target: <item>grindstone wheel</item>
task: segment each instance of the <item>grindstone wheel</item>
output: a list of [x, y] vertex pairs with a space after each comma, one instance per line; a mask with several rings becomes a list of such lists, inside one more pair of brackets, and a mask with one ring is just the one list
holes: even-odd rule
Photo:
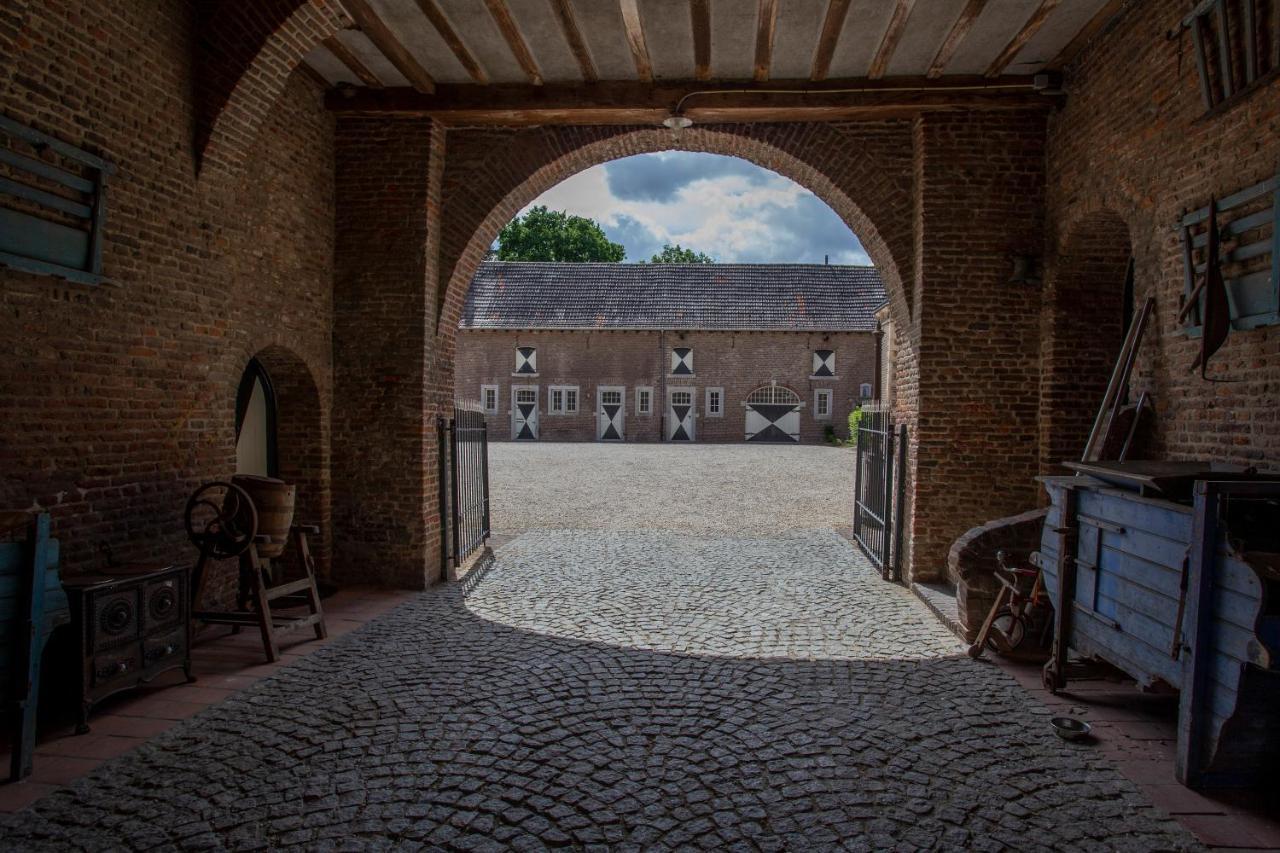
[[215, 481], [200, 486], [188, 500], [184, 517], [185, 528], [191, 541], [209, 557], [217, 559], [229, 559], [243, 554], [254, 541], [258, 528], [257, 511], [249, 495], [240, 487], [229, 482]]
[[1023, 644], [1027, 637], [1026, 620], [1021, 616], [1015, 616], [1009, 607], [1002, 607], [993, 622], [986, 641], [987, 648], [999, 654], [1006, 655], [1015, 651]]

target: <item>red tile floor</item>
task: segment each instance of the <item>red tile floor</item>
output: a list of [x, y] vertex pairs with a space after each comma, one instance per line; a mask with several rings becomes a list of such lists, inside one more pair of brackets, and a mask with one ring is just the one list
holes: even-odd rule
[[[196, 683], [187, 684], [180, 670], [167, 673], [149, 685], [110, 698], [97, 707], [90, 719], [91, 733], [76, 736], [72, 716], [62, 715], [40, 732], [32, 776], [22, 782], [0, 784], [0, 811], [17, 811], [96, 768], [106, 760], [128, 752], [164, 730], [307, 655], [328, 642], [315, 640], [309, 631], [283, 637], [281, 661], [266, 664], [259, 633], [247, 629], [236, 635], [216, 626], [200, 633], [192, 649]], [[345, 589], [324, 600], [329, 639], [342, 636], [414, 595], [410, 592], [363, 588]], [[0, 752], [0, 766], [7, 777], [9, 754]]]
[[1082, 680], [1070, 683], [1067, 690], [1055, 697], [1042, 687], [1040, 663], [1022, 663], [997, 658], [995, 663], [1011, 675], [1055, 715], [1068, 715], [1087, 720], [1092, 726], [1092, 743], [1107, 757], [1161, 809], [1172, 816], [1210, 848], [1236, 850], [1280, 850], [1280, 790], [1200, 794], [1176, 782], [1175, 772], [1177, 697], [1140, 693], [1131, 682], [1115, 680]]

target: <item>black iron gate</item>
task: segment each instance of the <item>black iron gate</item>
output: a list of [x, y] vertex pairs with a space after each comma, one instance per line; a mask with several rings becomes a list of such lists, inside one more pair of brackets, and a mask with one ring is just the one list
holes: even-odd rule
[[486, 415], [477, 404], [455, 403], [452, 418], [438, 417], [438, 426], [440, 461], [440, 486], [441, 548], [442, 564], [446, 567], [457, 567], [483, 546], [490, 534], [490, 514]]
[[894, 510], [902, 504], [902, 472], [906, 449], [906, 426], [902, 425], [895, 429], [888, 411], [881, 409], [864, 409], [856, 441], [855, 498], [853, 528], [854, 539], [886, 580], [900, 580], [902, 525], [901, 513]]

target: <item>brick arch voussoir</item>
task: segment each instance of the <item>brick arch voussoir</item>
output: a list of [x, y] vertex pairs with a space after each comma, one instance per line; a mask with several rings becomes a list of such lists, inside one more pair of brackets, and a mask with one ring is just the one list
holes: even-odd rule
[[[447, 224], [442, 249], [437, 335], [450, 342], [460, 319], [470, 281], [502, 227], [533, 199], [574, 174], [599, 164], [637, 154], [676, 150], [712, 153], [739, 157], [789, 178], [819, 196], [856, 234], [883, 277], [894, 314], [908, 316], [900, 269], [909, 269], [909, 245], [892, 244], [868, 211], [876, 211], [887, 220], [901, 215], [907, 201], [882, 179], [883, 167], [870, 156], [849, 155], [839, 139], [822, 125], [803, 125], [779, 134], [775, 126], [747, 125], [692, 128], [675, 137], [664, 128], [541, 128], [513, 133], [474, 132], [484, 155], [465, 159], [465, 173], [446, 174], [442, 221]], [[450, 144], [450, 159], [457, 150]], [[769, 139], [771, 126], [777, 139]], [[839, 183], [828, 175], [839, 174]]]
[[257, 141], [262, 124], [285, 89], [288, 79], [308, 53], [322, 41], [354, 23], [339, 0], [247, 0], [205, 4], [207, 13], [201, 22], [197, 82], [196, 158], [201, 177], [210, 174], [236, 175], [242, 167]]

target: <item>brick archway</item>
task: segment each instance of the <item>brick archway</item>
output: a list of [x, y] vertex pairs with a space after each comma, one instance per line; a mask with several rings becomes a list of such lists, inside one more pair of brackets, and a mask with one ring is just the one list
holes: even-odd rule
[[857, 235], [883, 277], [895, 316], [909, 316], [901, 271], [911, 267], [910, 187], [890, 178], [911, 158], [910, 124], [899, 122], [876, 126], [806, 125], [723, 125], [691, 128], [676, 136], [664, 128], [554, 127], [520, 130], [449, 131], [442, 189], [441, 241], [437, 303], [437, 334], [450, 349], [470, 281], [502, 227], [541, 193], [589, 167], [636, 154], [678, 150], [734, 156], [779, 173], [812, 192], [832, 208]]
[[1124, 338], [1125, 282], [1132, 249], [1128, 225], [1117, 212], [1105, 207], [1083, 215], [1065, 231], [1060, 247], [1048, 266], [1042, 328], [1042, 352], [1039, 419], [1041, 471], [1060, 474], [1062, 460], [1080, 458]]

